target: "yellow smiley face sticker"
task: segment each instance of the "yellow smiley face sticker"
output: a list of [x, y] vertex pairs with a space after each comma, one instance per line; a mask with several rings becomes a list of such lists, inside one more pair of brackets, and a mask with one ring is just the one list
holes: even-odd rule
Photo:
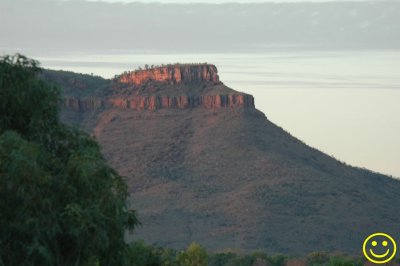
[[364, 240], [363, 247], [363, 252], [366, 258], [370, 261], [377, 264], [382, 264], [388, 262], [393, 259], [396, 253], [396, 243], [392, 237], [387, 234], [383, 233], [374, 233], [369, 236]]

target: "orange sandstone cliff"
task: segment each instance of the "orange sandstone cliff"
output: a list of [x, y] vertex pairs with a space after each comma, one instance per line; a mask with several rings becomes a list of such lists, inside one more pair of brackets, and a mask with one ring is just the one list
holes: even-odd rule
[[139, 70], [131, 72], [126, 72], [115, 78], [108, 87], [108, 91], [107, 96], [79, 96], [65, 95], [63, 105], [69, 109], [83, 111], [111, 107], [124, 108], [138, 110], [154, 110], [166, 108], [176, 108], [181, 109], [201, 107], [206, 108], [236, 108], [240, 107], [247, 108], [254, 108], [254, 100], [253, 96], [235, 91], [227, 87], [220, 82], [217, 69], [214, 65], [208, 64], [176, 64], [143, 70]]
[[217, 69], [214, 65], [208, 64], [177, 64], [173, 65], [163, 66], [144, 70], [139, 70], [122, 74], [119, 78], [119, 82], [123, 83], [139, 85], [151, 81], [167, 82], [171, 84], [182, 83], [191, 83], [210, 82], [219, 83], [219, 78]]

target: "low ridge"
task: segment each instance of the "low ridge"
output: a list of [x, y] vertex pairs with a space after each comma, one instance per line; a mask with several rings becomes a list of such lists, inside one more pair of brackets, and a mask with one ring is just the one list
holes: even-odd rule
[[102, 152], [109, 163], [128, 179], [134, 208], [138, 211], [143, 226], [130, 238], [141, 238], [151, 243], [178, 248], [182, 248], [195, 241], [214, 251], [228, 248], [245, 251], [263, 250], [269, 253], [302, 254], [319, 250], [344, 252], [361, 255], [361, 245], [366, 236], [375, 232], [385, 232], [400, 240], [400, 181], [393, 178], [366, 170], [349, 166], [303, 143], [269, 121], [264, 114], [255, 109], [252, 96], [232, 90], [219, 81], [216, 68], [212, 65], [176, 65], [126, 73], [112, 80], [66, 72], [46, 71], [45, 78], [58, 82], [63, 88], [65, 99], [61, 115], [63, 121], [80, 127], [94, 135], [102, 146]]

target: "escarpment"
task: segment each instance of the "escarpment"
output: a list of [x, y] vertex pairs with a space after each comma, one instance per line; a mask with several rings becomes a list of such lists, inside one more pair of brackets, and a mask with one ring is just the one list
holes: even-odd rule
[[107, 101], [103, 99], [99, 98], [90, 98], [70, 97], [65, 97], [62, 103], [63, 107], [74, 110], [78, 111], [91, 110], [101, 108], [106, 106]]
[[[123, 108], [137, 110], [149, 110], [154, 111], [159, 109], [174, 108], [178, 109], [195, 108], [254, 108], [254, 100], [253, 96], [235, 91], [225, 86], [219, 80], [217, 68], [213, 65], [207, 64], [177, 64], [124, 73], [109, 82], [104, 91], [103, 95], [88, 95], [87, 93], [83, 95], [65, 95], [63, 102], [63, 106], [68, 109], [79, 111], [84, 111], [102, 108]], [[68, 83], [69, 88], [74, 84]], [[82, 86], [76, 89], [81, 90]]]
[[208, 64], [176, 64], [174, 65], [162, 66], [144, 70], [139, 70], [122, 74], [118, 79], [119, 82], [123, 83], [139, 85], [147, 82], [152, 81], [166, 82], [171, 84], [184, 83], [191, 83], [210, 82], [219, 83], [219, 78], [217, 69], [214, 65]]
[[188, 95], [172, 96], [140, 96], [129, 98], [111, 98], [107, 99], [91, 98], [84, 98], [72, 97], [64, 98], [63, 105], [66, 108], [78, 111], [82, 111], [108, 107], [114, 107], [138, 110], [153, 110], [168, 108], [176, 108], [180, 109], [200, 107], [207, 108], [221, 108], [226, 107], [233, 108], [237, 107], [254, 108], [254, 99], [251, 95], [231, 94], [224, 95], [215, 95], [193, 96]]

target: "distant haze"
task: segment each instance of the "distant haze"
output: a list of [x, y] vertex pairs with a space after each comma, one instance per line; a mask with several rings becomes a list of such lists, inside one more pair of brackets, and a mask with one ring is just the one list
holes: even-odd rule
[[[247, 1], [229, 0], [178, 0], [143, 0], [139, 1], [133, 0], [101, 0], [101, 1], [114, 3], [119, 2], [131, 3], [132, 2], [155, 3], [153, 2], [164, 3], [182, 3], [186, 4], [191, 3], [218, 3], [216, 4], [223, 3], [247, 3], [245, 4], [252, 3], [264, 3], [268, 2], [281, 3], [294, 2], [292, 3], [299, 2], [341, 2], [350, 1], [348, 0], [251, 0]], [[386, 1], [384, 0], [353, 0], [353, 2], [356, 1]], [[98, 0], [88, 0], [91, 1], [100, 1]]]
[[[210, 1], [204, 0], [195, 0], [191, 1], [179, 0], [144, 0], [140, 1], [130, 0], [101, 0], [101, 1], [114, 3], [117, 2], [123, 2], [127, 3], [134, 2], [141, 2], [145, 3], [149, 2], [168, 3], [182, 3], [186, 4], [191, 3], [248, 3], [258, 3], [273, 2], [277, 3], [292, 2], [338, 2], [349, 1], [347, 0], [294, 0], [259, 0], [241, 1], [219, 0]], [[370, 0], [354, 0], [357, 1], [372, 1]], [[88, 0], [91, 1], [100, 1], [98, 0]], [[383, 1], [381, 0], [371, 0], [374, 1]]]
[[45, 1], [1, 0], [0, 5], [0, 36], [3, 36], [0, 45], [0, 49], [4, 52], [18, 51], [30, 54], [44, 54], [64, 52], [129, 52], [136, 51], [159, 52], [257, 52], [279, 48], [294, 49], [386, 49], [400, 48], [400, 2], [384, 2], [380, 1], [360, 2], [339, 2], [242, 4], [234, 3], [217, 5], [207, 4], [173, 4], [163, 5], [155, 3], [116, 3], [75, 1]]

